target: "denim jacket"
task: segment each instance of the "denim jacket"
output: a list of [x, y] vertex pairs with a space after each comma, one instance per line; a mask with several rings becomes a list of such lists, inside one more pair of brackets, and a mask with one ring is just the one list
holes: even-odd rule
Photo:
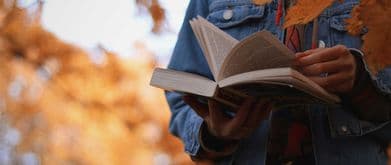
[[[306, 105], [310, 113], [310, 121], [315, 159], [318, 165], [370, 165], [386, 165], [386, 156], [381, 141], [386, 142], [391, 141], [391, 123], [390, 119], [381, 122], [361, 119], [357, 116], [352, 108], [343, 104], [337, 107], [310, 104]], [[263, 6], [254, 5], [251, 0], [191, 0], [168, 68], [199, 74], [213, 79], [211, 72], [188, 22], [198, 15], [203, 17], [235, 38], [240, 40], [253, 33], [264, 29], [269, 31], [282, 41], [285, 36], [285, 31], [275, 23], [277, 8], [277, 0]], [[360, 36], [352, 36], [347, 34], [344, 20], [349, 17], [353, 7], [358, 4], [358, 0], [345, 0], [341, 2], [337, 2], [322, 13], [319, 17], [319, 40], [323, 40], [328, 48], [338, 44], [342, 44], [349, 48], [361, 49], [362, 43]], [[173, 92], [165, 92], [172, 114], [169, 129], [173, 134], [181, 139], [185, 146], [185, 151], [191, 156], [196, 156], [200, 150], [200, 143], [198, 138], [200, 127], [203, 121], [182, 99], [181, 94]], [[221, 164], [264, 164], [266, 157], [266, 149], [270, 120], [262, 121], [254, 133], [248, 138], [241, 140], [240, 145], [236, 152], [216, 163]], [[372, 82], [380, 95], [391, 101], [391, 68], [386, 68], [375, 76], [371, 76]], [[311, 48], [311, 35], [307, 35], [305, 47]], [[311, 25], [304, 32], [311, 34]], [[233, 15], [223, 14], [229, 10], [233, 11]], [[367, 111], [376, 111], [374, 108]]]

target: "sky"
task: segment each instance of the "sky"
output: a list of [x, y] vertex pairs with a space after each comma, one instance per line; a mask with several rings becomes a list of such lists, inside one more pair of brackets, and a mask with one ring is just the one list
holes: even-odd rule
[[[127, 57], [135, 55], [134, 42], [142, 42], [146, 44], [147, 48], [151, 50], [160, 57], [169, 57], [175, 44], [178, 32], [182, 23], [186, 8], [188, 4], [189, 0], [160, 0], [162, 6], [166, 9], [167, 13], [169, 27], [169, 31], [159, 35], [151, 34], [152, 20], [148, 15], [140, 13], [135, 6], [135, 0], [46, 0], [42, 16], [42, 22], [44, 27], [48, 30], [54, 33], [63, 40], [74, 44], [86, 49], [92, 49], [99, 44], [103, 45], [107, 49], [116, 53], [123, 57]], [[32, 0], [25, 0], [25, 5], [30, 4]]]

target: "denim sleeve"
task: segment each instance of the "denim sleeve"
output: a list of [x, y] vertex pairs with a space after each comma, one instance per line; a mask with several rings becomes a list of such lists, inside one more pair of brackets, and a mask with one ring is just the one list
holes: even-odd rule
[[372, 121], [380, 122], [389, 121], [391, 120], [391, 68], [384, 69], [376, 75], [372, 75], [363, 59], [364, 54], [360, 50], [354, 49], [350, 49], [350, 51], [356, 58], [357, 64], [358, 75], [353, 92], [350, 97], [353, 102], [358, 106], [364, 106], [362, 107], [356, 108], [358, 113], [360, 114], [362, 118]]
[[345, 106], [344, 110], [329, 110], [329, 116], [332, 121], [332, 127], [334, 127], [334, 135], [347, 136], [355, 136], [372, 135], [379, 139], [386, 141], [391, 141], [391, 68], [385, 69], [375, 76], [369, 72], [363, 59], [363, 53], [360, 51], [355, 49], [351, 49], [351, 53], [355, 56], [358, 64], [358, 70], [361, 70], [352, 93], [345, 97], [344, 99], [349, 105]]
[[[173, 52], [168, 68], [183, 71], [194, 73], [205, 76], [212, 79], [212, 75], [196, 39], [189, 24], [189, 20], [199, 15], [205, 17], [207, 16], [209, 10], [208, 8], [208, 0], [191, 0], [185, 16], [184, 22], [181, 28], [176, 45]], [[192, 156], [196, 155], [200, 147], [200, 143], [198, 141], [198, 136], [200, 127], [203, 121], [182, 99], [182, 94], [167, 91], [165, 94], [172, 114], [169, 127], [170, 132], [181, 139], [185, 146], [185, 152]]]
[[381, 71], [376, 75], [372, 75], [363, 59], [364, 53], [358, 50], [352, 49], [351, 51], [355, 56], [360, 58], [364, 72], [370, 77], [369, 83], [373, 86], [375, 90], [373, 93], [377, 93], [375, 94], [368, 94], [369, 92], [365, 93], [365, 87], [359, 90], [364, 90], [363, 94], [355, 96], [356, 98], [363, 97], [365, 101], [361, 101], [359, 104], [357, 100], [356, 102], [358, 104], [368, 105], [357, 112], [362, 119], [365, 119], [361, 123], [362, 128], [364, 134], [370, 134], [374, 136], [379, 139], [387, 141], [391, 141], [391, 68], [389, 67]]

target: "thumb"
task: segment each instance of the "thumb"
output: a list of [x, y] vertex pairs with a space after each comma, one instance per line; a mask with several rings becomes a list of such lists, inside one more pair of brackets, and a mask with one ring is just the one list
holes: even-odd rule
[[197, 97], [189, 95], [186, 95], [182, 97], [185, 103], [187, 103], [197, 114], [203, 118], [207, 117], [209, 114], [209, 112], [208, 105], [204, 104], [199, 101], [198, 101]]

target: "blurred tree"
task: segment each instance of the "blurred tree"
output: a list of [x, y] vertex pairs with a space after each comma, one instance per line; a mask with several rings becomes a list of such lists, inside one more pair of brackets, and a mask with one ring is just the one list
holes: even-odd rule
[[[0, 141], [4, 137], [11, 137], [14, 141], [15, 148], [9, 149], [10, 145], [0, 142], [0, 149], [8, 148], [4, 160], [0, 155], [0, 164], [17, 164], [27, 160], [31, 162], [37, 161], [44, 164], [186, 164], [190, 161], [179, 141], [169, 134], [167, 128], [169, 115], [162, 91], [148, 86], [150, 76], [155, 65], [153, 55], [141, 54], [134, 59], [120, 59], [113, 53], [106, 51], [103, 47], [98, 47], [94, 54], [90, 54], [72, 45], [63, 42], [47, 31], [40, 25], [39, 18], [42, 7], [38, 7], [37, 14], [32, 15], [25, 9], [18, 7], [15, 0], [0, 0], [0, 99], [1, 121], [7, 121], [10, 125], [0, 133]], [[101, 58], [101, 62], [95, 62], [97, 57]], [[42, 2], [35, 5], [43, 5]]]

